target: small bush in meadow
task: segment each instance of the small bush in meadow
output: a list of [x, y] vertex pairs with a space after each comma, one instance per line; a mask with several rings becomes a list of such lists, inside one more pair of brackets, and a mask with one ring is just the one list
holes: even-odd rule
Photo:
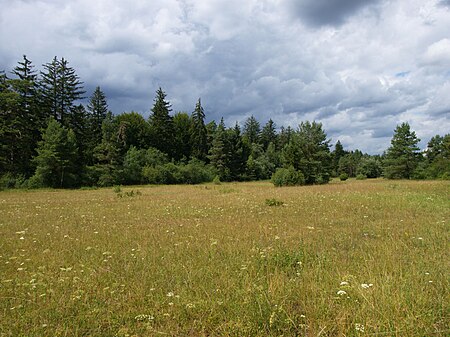
[[272, 176], [271, 182], [277, 187], [286, 186], [290, 186], [303, 185], [305, 184], [305, 180], [304, 176], [301, 172], [296, 170], [292, 167], [288, 167], [290, 168], [281, 168], [277, 169], [275, 173]]
[[368, 178], [363, 174], [359, 174], [356, 176], [356, 180], [364, 180]]
[[285, 203], [282, 201], [278, 200], [274, 198], [270, 199], [266, 199], [265, 201], [265, 204], [268, 206], [281, 206]]
[[345, 181], [349, 178], [347, 173], [341, 173], [339, 177], [341, 181]]
[[213, 180], [213, 184], [218, 185], [222, 184], [221, 183], [220, 178], [218, 175], [216, 175]]

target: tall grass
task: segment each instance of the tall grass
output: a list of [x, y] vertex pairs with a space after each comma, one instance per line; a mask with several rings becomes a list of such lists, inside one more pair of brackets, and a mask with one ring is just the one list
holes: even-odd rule
[[[449, 250], [450, 186], [449, 182], [359, 181], [354, 180], [319, 186], [275, 188], [270, 183], [249, 183], [189, 186], [132, 187], [140, 193], [125, 193], [132, 188], [122, 188], [123, 198], [118, 198], [112, 189], [68, 191], [8, 191], [0, 193], [0, 336], [372, 336], [449, 336]], [[282, 202], [279, 207], [270, 207], [266, 202], [267, 198]]]

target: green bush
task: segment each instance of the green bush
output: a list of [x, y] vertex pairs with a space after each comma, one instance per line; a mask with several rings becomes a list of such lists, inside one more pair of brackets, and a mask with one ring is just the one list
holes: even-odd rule
[[22, 175], [18, 175], [16, 176], [8, 172], [8, 173], [4, 174], [0, 179], [0, 190], [5, 189], [20, 188], [24, 186], [26, 180], [24, 176]]
[[270, 199], [266, 199], [265, 201], [265, 204], [268, 206], [282, 206], [284, 203], [281, 201], [274, 198]]
[[278, 168], [272, 176], [271, 181], [276, 187], [287, 186], [305, 185], [305, 180], [304, 176], [302, 172], [295, 170], [292, 166], [288, 168]]
[[349, 177], [347, 173], [341, 173], [339, 177], [341, 181], [346, 181]]
[[213, 180], [213, 184], [218, 185], [222, 184], [221, 183], [220, 177], [217, 175], [216, 175]]
[[363, 180], [367, 179], [366, 175], [362, 174], [358, 174], [356, 177], [356, 180]]

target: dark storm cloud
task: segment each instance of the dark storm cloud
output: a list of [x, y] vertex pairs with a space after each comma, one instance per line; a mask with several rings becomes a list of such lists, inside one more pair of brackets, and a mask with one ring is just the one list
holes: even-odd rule
[[363, 8], [379, 3], [381, 0], [291, 0], [291, 7], [296, 15], [303, 21], [309, 25], [314, 26], [320, 26], [327, 25], [338, 26], [342, 24], [350, 17]]

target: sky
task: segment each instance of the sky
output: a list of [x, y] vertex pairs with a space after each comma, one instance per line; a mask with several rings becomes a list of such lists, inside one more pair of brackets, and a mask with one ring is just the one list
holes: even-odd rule
[[270, 118], [279, 126], [298, 127], [299, 123], [307, 120], [321, 122], [333, 146], [339, 139], [346, 149], [358, 149], [371, 154], [381, 153], [388, 148], [396, 125], [407, 121], [421, 140], [420, 146], [424, 148], [433, 135], [450, 133], [450, 0], [151, 0], [0, 0], [0, 70], [11, 71], [25, 54], [39, 70], [55, 56], [66, 58], [84, 83], [88, 97], [98, 85], [105, 92], [111, 111], [116, 114], [133, 111], [149, 116], [156, 90], [161, 87], [166, 93], [174, 112], [181, 111], [191, 113], [200, 97], [207, 121], [224, 119], [227, 125], [242, 124], [253, 114], [263, 126]]

